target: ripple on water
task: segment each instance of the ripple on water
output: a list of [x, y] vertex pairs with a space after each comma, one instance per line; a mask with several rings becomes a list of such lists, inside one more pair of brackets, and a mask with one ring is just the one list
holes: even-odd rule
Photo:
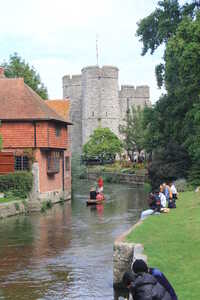
[[4, 221], [0, 221], [0, 239], [1, 243], [0, 248], [0, 278], [2, 293], [0, 300], [18, 300], [45, 300], [49, 299], [53, 300], [78, 299], [85, 300], [98, 299], [109, 300], [113, 299], [112, 278], [113, 263], [112, 260], [114, 239], [137, 221], [141, 210], [145, 205], [145, 195], [142, 191], [130, 188], [124, 185], [105, 185], [106, 200], [104, 206], [91, 208], [86, 206], [85, 202], [88, 198], [88, 194], [90, 183], [84, 182], [84, 184], [79, 184], [76, 190], [73, 198], [72, 205], [56, 206], [45, 214], [35, 214], [28, 217], [21, 216], [16, 218], [11, 218]]

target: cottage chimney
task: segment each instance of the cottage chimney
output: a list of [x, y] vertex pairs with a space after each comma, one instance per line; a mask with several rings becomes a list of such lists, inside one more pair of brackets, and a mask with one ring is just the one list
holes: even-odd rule
[[0, 67], [0, 78], [4, 78], [5, 77], [4, 72], [4, 68], [2, 67]]

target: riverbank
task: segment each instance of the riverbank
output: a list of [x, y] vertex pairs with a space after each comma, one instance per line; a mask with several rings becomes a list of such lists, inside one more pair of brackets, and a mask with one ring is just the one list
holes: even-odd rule
[[42, 212], [46, 211], [46, 209], [50, 208], [55, 204], [59, 203], [60, 202], [70, 201], [71, 199], [71, 194], [66, 194], [66, 198], [65, 199], [58, 197], [52, 197], [48, 199], [28, 199], [30, 198], [24, 199], [15, 199], [17, 200], [11, 199], [1, 198], [0, 201], [0, 219], [2, 219], [8, 217], [15, 216], [21, 214], [35, 212], [41, 211]]
[[199, 298], [200, 257], [200, 242], [199, 238], [200, 226], [200, 193], [190, 192], [183, 192], [180, 196], [177, 202], [177, 209], [170, 210], [170, 213], [166, 214], [152, 216], [144, 220], [140, 226], [135, 227], [133, 231], [127, 235], [126, 240], [127, 242], [136, 243], [142, 243], [144, 246], [144, 253], [148, 258], [148, 265], [160, 268], [169, 279], [175, 289], [180, 300], [187, 300], [185, 299], [195, 300]]

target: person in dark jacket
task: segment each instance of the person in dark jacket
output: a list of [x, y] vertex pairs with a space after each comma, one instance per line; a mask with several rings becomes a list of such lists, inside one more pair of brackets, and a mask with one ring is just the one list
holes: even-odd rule
[[166, 290], [170, 295], [172, 300], [178, 300], [177, 296], [172, 286], [169, 282], [165, 276], [159, 269], [155, 268], [148, 268], [147, 264], [142, 259], [138, 259], [137, 261], [136, 259], [132, 265], [132, 269], [135, 274], [143, 272], [148, 273], [154, 276], [157, 280]]
[[171, 300], [171, 296], [169, 294], [161, 284], [157, 281], [155, 277], [148, 273], [143, 272], [141, 273], [136, 274], [136, 276], [132, 275], [131, 274], [130, 272], [126, 272], [123, 277], [123, 281], [124, 285], [128, 288], [134, 300]]

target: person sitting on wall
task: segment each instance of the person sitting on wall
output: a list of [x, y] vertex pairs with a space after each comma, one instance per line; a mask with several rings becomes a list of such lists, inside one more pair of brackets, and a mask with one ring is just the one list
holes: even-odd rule
[[90, 190], [90, 199], [92, 200], [96, 200], [97, 194], [95, 188], [92, 186]]
[[167, 291], [157, 280], [154, 276], [146, 272], [138, 272], [135, 276], [129, 272], [125, 272], [123, 276], [122, 281], [125, 287], [129, 289], [129, 293], [131, 293], [133, 299], [136, 300], [172, 300], [171, 296], [170, 295]]
[[[165, 289], [169, 294], [170, 295], [172, 300], [176, 300], [178, 299], [176, 294], [172, 286], [168, 280], [165, 276], [160, 270], [156, 268], [152, 268], [148, 267], [145, 261], [141, 259], [138, 259], [134, 261], [132, 265], [132, 271], [136, 274], [138, 274], [142, 272], [150, 274], [154, 276], [157, 280]], [[163, 299], [165, 299], [164, 297]]]

